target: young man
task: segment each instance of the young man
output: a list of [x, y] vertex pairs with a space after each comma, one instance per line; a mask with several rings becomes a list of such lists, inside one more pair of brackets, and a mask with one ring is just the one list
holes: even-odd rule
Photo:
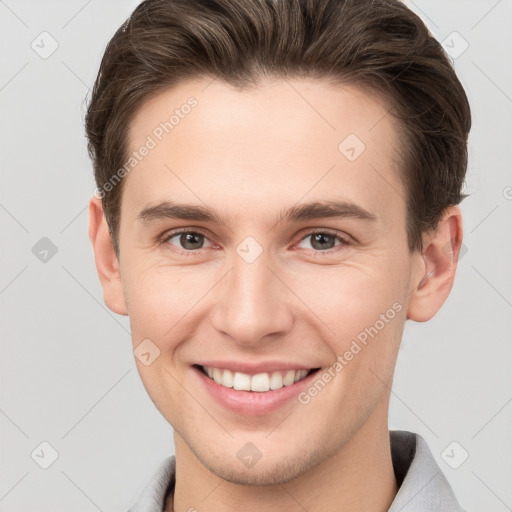
[[395, 363], [406, 320], [425, 322], [434, 316], [451, 291], [462, 239], [461, 193], [466, 167], [470, 111], [466, 95], [439, 43], [428, 32], [421, 20], [397, 0], [322, 0], [149, 0], [142, 2], [111, 40], [104, 55], [87, 114], [86, 125], [98, 190], [90, 205], [90, 235], [107, 306], [118, 314], [129, 315], [137, 367], [150, 398], [173, 427], [176, 455], [166, 459], [131, 511], [333, 511], [462, 511], [422, 437], [408, 431], [388, 431], [388, 407]]

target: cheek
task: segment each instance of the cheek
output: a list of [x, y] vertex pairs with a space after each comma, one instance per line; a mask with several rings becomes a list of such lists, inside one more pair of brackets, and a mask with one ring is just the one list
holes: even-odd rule
[[124, 282], [124, 288], [128, 304], [128, 309], [134, 342], [142, 336], [149, 338], [153, 337], [161, 342], [173, 338], [173, 330], [179, 326], [180, 319], [184, 318], [194, 305], [205, 292], [198, 287], [201, 281], [198, 277], [192, 278], [179, 271], [172, 272], [165, 268], [157, 269], [150, 268], [131, 271]]
[[333, 363], [338, 362], [336, 366], [331, 366], [332, 384], [328, 384], [331, 391], [321, 395], [326, 399], [330, 399], [354, 410], [374, 404], [385, 390], [393, 371], [405, 320], [403, 264], [384, 264], [382, 260], [380, 265], [360, 267], [340, 267], [302, 277], [297, 293], [315, 314], [315, 322], [323, 334], [324, 341], [329, 345]]
[[369, 266], [320, 268], [310, 273], [295, 277], [295, 290], [304, 303], [324, 326], [322, 329], [328, 333], [328, 339], [335, 340], [336, 352], [346, 349], [348, 344], [359, 335], [364, 339], [365, 330], [377, 325], [377, 330], [389, 333], [396, 332], [396, 326], [400, 326], [400, 311], [404, 308], [405, 286], [402, 273], [391, 268], [382, 266], [372, 268]]
[[[181, 395], [181, 387], [179, 383], [184, 378], [175, 365], [176, 351], [187, 335], [183, 330], [187, 323], [187, 314], [192, 313], [191, 309], [200, 296], [200, 290], [191, 293], [188, 280], [179, 276], [177, 272], [162, 271], [163, 269], [137, 267], [133, 265], [124, 282], [125, 293], [128, 298], [128, 307], [133, 347], [135, 351], [136, 365], [143, 385], [151, 399], [164, 416], [170, 420], [175, 418], [168, 415], [174, 411], [179, 410], [180, 403], [188, 398]], [[150, 340], [157, 348], [158, 356], [147, 366], [136, 355], [138, 346], [144, 340]]]

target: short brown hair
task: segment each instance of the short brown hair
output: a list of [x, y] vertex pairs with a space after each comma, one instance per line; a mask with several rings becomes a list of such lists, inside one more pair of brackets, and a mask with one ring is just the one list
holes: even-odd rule
[[264, 76], [324, 78], [365, 87], [387, 98], [391, 114], [398, 119], [403, 142], [400, 148], [402, 177], [406, 192], [408, 245], [411, 251], [422, 248], [422, 232], [436, 227], [445, 209], [460, 202], [464, 197], [462, 189], [467, 166], [467, 141], [471, 123], [470, 107], [464, 90], [439, 42], [431, 35], [421, 19], [398, 0], [144, 0], [108, 42], [93, 90], [85, 120], [89, 154], [93, 162], [96, 184], [102, 191], [103, 206], [115, 248], [118, 252], [118, 234], [123, 181], [107, 190], [104, 186], [126, 162], [128, 127], [137, 109], [151, 97], [187, 78], [212, 77], [241, 88], [255, 86]]

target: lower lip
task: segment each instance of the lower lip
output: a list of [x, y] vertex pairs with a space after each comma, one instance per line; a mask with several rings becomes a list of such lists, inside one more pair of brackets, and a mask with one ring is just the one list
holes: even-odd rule
[[285, 386], [276, 390], [270, 390], [266, 392], [258, 392], [237, 390], [220, 385], [205, 375], [202, 371], [195, 367], [191, 367], [202, 383], [215, 400], [225, 407], [237, 413], [250, 416], [256, 416], [268, 414], [274, 412], [288, 402], [297, 397], [299, 393], [308, 387], [319, 371], [310, 374], [303, 379], [289, 386]]

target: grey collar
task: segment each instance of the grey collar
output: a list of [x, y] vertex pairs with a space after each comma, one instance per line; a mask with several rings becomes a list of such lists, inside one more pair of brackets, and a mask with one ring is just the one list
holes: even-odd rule
[[437, 463], [424, 439], [418, 434], [406, 431], [395, 430], [390, 432], [391, 450], [394, 470], [399, 486], [399, 490], [389, 509], [389, 512], [417, 512], [421, 510], [435, 512], [466, 512], [457, 501], [450, 485]]

